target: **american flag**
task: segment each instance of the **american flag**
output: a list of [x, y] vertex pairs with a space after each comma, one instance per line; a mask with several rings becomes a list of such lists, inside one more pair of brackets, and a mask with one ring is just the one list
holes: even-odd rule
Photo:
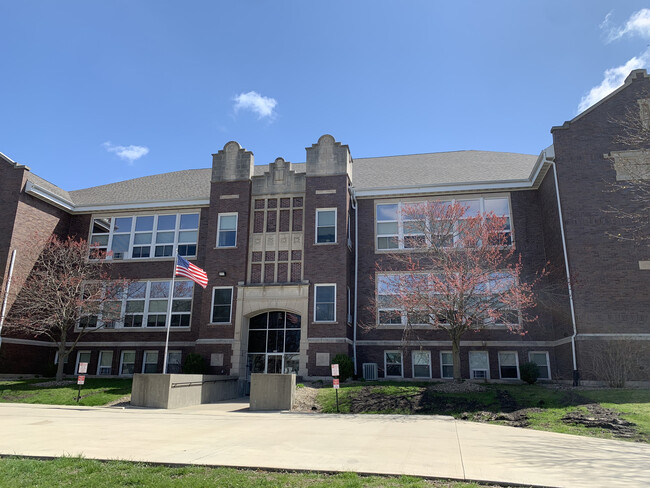
[[175, 276], [182, 276], [186, 277], [195, 282], [204, 288], [206, 288], [208, 281], [207, 273], [202, 269], [189, 262], [180, 255], [177, 258], [177, 262], [175, 272]]

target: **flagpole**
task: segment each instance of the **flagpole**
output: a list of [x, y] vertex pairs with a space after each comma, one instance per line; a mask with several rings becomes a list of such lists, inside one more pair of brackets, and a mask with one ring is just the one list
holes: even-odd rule
[[178, 250], [176, 248], [173, 254], [173, 270], [172, 277], [171, 286], [169, 294], [169, 299], [167, 311], [166, 322], [166, 337], [164, 353], [163, 374], [167, 374], [168, 358], [168, 348], [170, 329], [171, 320], [172, 306], [174, 291], [174, 286], [176, 273], [177, 257]]

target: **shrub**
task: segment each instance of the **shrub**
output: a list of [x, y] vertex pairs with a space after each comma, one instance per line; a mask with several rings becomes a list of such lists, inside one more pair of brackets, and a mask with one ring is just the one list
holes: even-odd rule
[[538, 368], [536, 364], [532, 362], [525, 362], [520, 367], [520, 374], [522, 380], [529, 384], [534, 384], [537, 380], [539, 376], [539, 372]]
[[345, 381], [353, 375], [354, 369], [353, 363], [351, 359], [347, 355], [343, 354], [338, 354], [332, 359], [331, 364], [339, 364], [339, 378], [341, 382]]
[[189, 353], [184, 362], [182, 370], [184, 374], [204, 374], [206, 370], [206, 365], [205, 360], [200, 354], [194, 353]]
[[57, 369], [57, 365], [53, 363], [48, 363], [44, 368], [42, 372], [43, 376], [47, 378], [54, 377], [56, 376]]

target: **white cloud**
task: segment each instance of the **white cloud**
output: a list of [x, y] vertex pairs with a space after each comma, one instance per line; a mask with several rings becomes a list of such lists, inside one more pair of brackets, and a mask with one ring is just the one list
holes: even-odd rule
[[598, 85], [592, 88], [581, 100], [578, 107], [578, 113], [582, 112], [612, 92], [623, 84], [625, 79], [630, 73], [634, 69], [644, 68], [650, 66], [650, 46], [639, 56], [633, 57], [624, 64], [620, 66], [608, 69], [604, 73], [604, 77], [602, 82]]
[[640, 11], [634, 12], [623, 26], [609, 29], [609, 23], [611, 12], [605, 18], [604, 22], [601, 24], [601, 28], [609, 30], [608, 37], [609, 42], [619, 39], [625, 36], [638, 36], [650, 39], [650, 9], [641, 9]]
[[277, 101], [272, 98], [263, 96], [255, 91], [251, 91], [246, 93], [242, 93], [234, 97], [233, 99], [235, 103], [234, 108], [235, 112], [237, 112], [241, 109], [249, 110], [257, 114], [260, 119], [265, 117], [274, 118], [275, 114], [274, 110], [277, 105]]
[[114, 145], [109, 142], [105, 142], [101, 145], [109, 152], [115, 153], [120, 159], [126, 160], [130, 166], [134, 161], [144, 156], [149, 153], [149, 148], [142, 146], [138, 146], [134, 145], [124, 146]]

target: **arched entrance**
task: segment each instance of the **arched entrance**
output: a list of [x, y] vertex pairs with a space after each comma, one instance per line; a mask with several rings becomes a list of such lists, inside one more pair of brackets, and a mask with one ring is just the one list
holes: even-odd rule
[[253, 373], [298, 373], [301, 332], [301, 316], [294, 313], [282, 311], [270, 311], [253, 316], [249, 320], [247, 368], [248, 374]]

